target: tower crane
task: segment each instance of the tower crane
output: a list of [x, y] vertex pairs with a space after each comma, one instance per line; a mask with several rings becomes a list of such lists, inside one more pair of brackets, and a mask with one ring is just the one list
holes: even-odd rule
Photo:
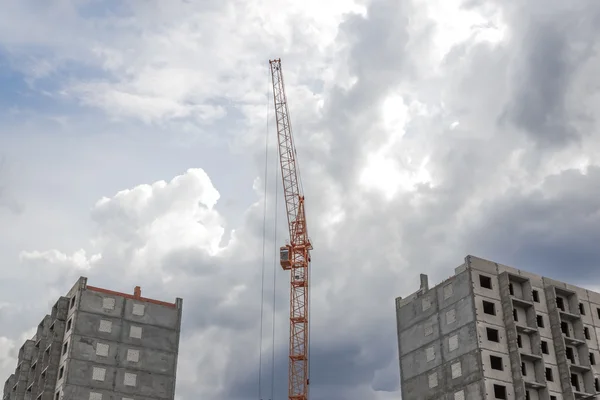
[[289, 244], [280, 247], [280, 264], [283, 269], [291, 271], [290, 286], [290, 328], [289, 351], [288, 386], [288, 400], [308, 400], [309, 396], [309, 277], [310, 252], [312, 245], [308, 236], [305, 211], [305, 201], [299, 176], [296, 151], [293, 140], [292, 131], [281, 65], [281, 59], [269, 60], [271, 70], [280, 162], [289, 232]]

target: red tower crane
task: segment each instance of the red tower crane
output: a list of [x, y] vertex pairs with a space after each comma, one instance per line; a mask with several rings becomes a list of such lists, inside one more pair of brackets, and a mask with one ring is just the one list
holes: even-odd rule
[[290, 327], [288, 385], [288, 400], [308, 400], [309, 391], [309, 269], [311, 244], [307, 230], [304, 201], [296, 157], [296, 151], [293, 140], [292, 131], [281, 65], [281, 59], [269, 60], [271, 70], [280, 162], [289, 231], [289, 244], [280, 248], [280, 262], [282, 269], [291, 271], [290, 288]]

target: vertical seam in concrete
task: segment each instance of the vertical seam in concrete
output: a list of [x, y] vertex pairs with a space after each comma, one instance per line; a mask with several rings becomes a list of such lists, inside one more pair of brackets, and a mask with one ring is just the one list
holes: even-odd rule
[[178, 319], [177, 330], [175, 351], [173, 371], [173, 386], [171, 396], [171, 400], [175, 398], [176, 387], [176, 383], [178, 360], [179, 349], [181, 330], [182, 317], [183, 309], [182, 311], [183, 303], [183, 299], [177, 298], [176, 302], [178, 310]]
[[479, 326], [479, 321], [477, 313], [476, 302], [476, 295], [474, 286], [475, 284], [473, 278], [473, 272], [471, 260], [471, 256], [467, 256], [465, 260], [467, 265], [467, 269], [469, 274], [472, 303], [476, 335], [477, 345], [477, 360], [480, 373], [480, 378], [479, 382], [480, 388], [480, 393], [482, 398], [486, 398], [486, 390], [484, 373], [483, 366], [483, 357], [479, 334], [478, 330]]
[[553, 285], [550, 285], [544, 280], [544, 289], [547, 305], [551, 331], [553, 339], [553, 345], [555, 353], [560, 383], [564, 400], [575, 400], [573, 390], [570, 381], [570, 370], [567, 364], [566, 355], [566, 347], [560, 326], [560, 317], [556, 301], [556, 293]]
[[402, 385], [403, 380], [404, 381], [402, 365], [401, 364], [401, 360], [402, 360], [401, 356], [402, 352], [401, 348], [400, 339], [401, 329], [400, 331], [399, 302], [397, 298], [395, 301], [396, 316], [397, 328], [398, 356], [398, 357], [400, 376], [400, 385], [401, 397], [403, 398], [405, 397], [404, 390], [404, 385]]
[[503, 312], [504, 323], [506, 331], [508, 352], [516, 400], [525, 400], [525, 385], [521, 370], [521, 358], [518, 349], [517, 339], [518, 335], [516, 324], [513, 318], [513, 309], [509, 286], [509, 277], [507, 271], [498, 275], [498, 280], [499, 290]]
[[[431, 290], [434, 294], [436, 301], [436, 317], [438, 325], [438, 348], [440, 355], [440, 363], [437, 370], [441, 371], [441, 379], [438, 378], [438, 385], [444, 387], [446, 384], [446, 375], [444, 372], [445, 359], [444, 354], [444, 342], [446, 338], [443, 335], [442, 329], [441, 306], [441, 301], [436, 290], [437, 286], [434, 286]], [[436, 375], [439, 373], [436, 370]]]

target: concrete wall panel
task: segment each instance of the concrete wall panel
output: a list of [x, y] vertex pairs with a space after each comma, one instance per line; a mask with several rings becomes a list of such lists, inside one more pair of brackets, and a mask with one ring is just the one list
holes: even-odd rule
[[[493, 352], [488, 350], [481, 350], [481, 358], [483, 366], [483, 375], [487, 378], [494, 378], [494, 379], [512, 383], [512, 376], [509, 355], [506, 353], [497, 352]], [[503, 370], [493, 369], [491, 363], [491, 356], [500, 357], [502, 361], [502, 366]]]
[[587, 292], [587, 296], [588, 300], [589, 301], [594, 304], [595, 307], [600, 307], [600, 293], [598, 293], [591, 291], [588, 290]]
[[[116, 342], [120, 339], [122, 327], [122, 321], [118, 318], [87, 313], [88, 312], [78, 312], [77, 317], [74, 322], [74, 334], [87, 337], [98, 338]], [[102, 320], [108, 321], [112, 321], [112, 328], [110, 333], [98, 331]]]
[[[144, 372], [119, 369], [116, 374], [115, 383], [115, 390], [121, 393], [130, 394], [136, 393], [141, 396], [152, 396], [155, 398], [168, 399], [173, 391], [173, 379], [162, 375], [152, 374]], [[129, 386], [124, 384], [126, 373], [136, 373], [136, 386]]]
[[[442, 358], [441, 355], [441, 347], [439, 341], [435, 341], [415, 351], [404, 356], [401, 362], [401, 366], [404, 379], [410, 379], [427, 371], [440, 366]], [[433, 348], [434, 350], [435, 358], [431, 361], [427, 361], [426, 354], [428, 348]]]
[[[474, 300], [475, 302], [476, 315], [477, 321], [499, 326], [504, 326], [503, 317], [503, 312], [500, 300], [486, 297], [476, 296]], [[495, 305], [495, 310], [496, 314], [492, 315], [484, 313], [483, 303], [484, 301], [492, 303]]]
[[[443, 337], [442, 343], [443, 357], [445, 361], [449, 361], [461, 356], [474, 350], [477, 349], [476, 324], [472, 323], [462, 327], [458, 330], [453, 332], [450, 334]], [[450, 338], [456, 334], [458, 338], [458, 347], [454, 350], [450, 351], [449, 342]]]
[[507, 400], [515, 400], [515, 394], [514, 389], [511, 384], [506, 384], [508, 383], [502, 381], [490, 378], [485, 378], [484, 384], [486, 393], [485, 394], [485, 400], [498, 400], [494, 395], [494, 385], [506, 386]]
[[[435, 340], [439, 339], [438, 315], [436, 314], [431, 316], [427, 319], [411, 326], [401, 332], [399, 341], [401, 354], [407, 354]], [[432, 333], [426, 336], [426, 330], [430, 331]]]
[[[146, 324], [154, 325], [171, 329], [176, 329], [178, 322], [178, 310], [175, 308], [171, 308], [148, 302], [143, 302], [130, 299], [126, 299], [125, 303], [124, 318], [128, 320]], [[141, 316], [133, 314], [133, 310], [134, 304], [143, 305], [144, 311], [144, 315]]]
[[[493, 351], [504, 351], [507, 349], [508, 343], [507, 345], [506, 329], [503, 327], [482, 322], [478, 322], [477, 325], [479, 345], [482, 349], [485, 349]], [[499, 338], [499, 342], [491, 341], [487, 339], [487, 328], [494, 329], [498, 331]]]
[[135, 347], [121, 346], [118, 351], [119, 351], [118, 358], [122, 366], [129, 369], [143, 369], [144, 371], [161, 374], [170, 374], [175, 366], [175, 359], [176, 355], [173, 353], [158, 351], [142, 348], [138, 348], [139, 352], [139, 362], [133, 362], [127, 361], [127, 353], [129, 349], [135, 350]]
[[[178, 343], [178, 335], [176, 331], [169, 329], [148, 325], [137, 324], [123, 319], [123, 323], [120, 341], [123, 342], [122, 343], [164, 351], [176, 352]], [[141, 339], [130, 337], [131, 327], [142, 327], [142, 332]]]
[[546, 363], [545, 368], [550, 368], [552, 371], [553, 381], [547, 381], [547, 386], [550, 391], [558, 392], [562, 392], [559, 377], [559, 372], [558, 368], [556, 364], [552, 364]]
[[544, 340], [548, 340], [552, 339], [552, 335], [549, 316], [547, 313], [541, 312], [537, 312], [536, 314], [541, 316], [544, 322], [544, 327], [539, 327], [537, 328], [540, 335]]
[[[436, 287], [436, 294], [439, 309], [444, 309], [462, 299], [466, 297], [470, 297], [471, 291], [471, 284], [468, 271], [465, 271], [445, 281]], [[446, 299], [446, 294], [448, 293], [448, 287], [451, 287], [452, 295]]]
[[[441, 327], [442, 335], [446, 335], [455, 330], [474, 321], [473, 306], [473, 300], [469, 296], [461, 299], [457, 302], [442, 310], [441, 309], [440, 315]], [[454, 316], [454, 321], [452, 322], [448, 320], [448, 316]]]
[[468, 256], [468, 262], [471, 269], [490, 274], [494, 275], [498, 275], [498, 264], [492, 261], [487, 260], [473, 256]]
[[[107, 391], [112, 390], [114, 384], [115, 368], [108, 365], [96, 365], [83, 361], [75, 360], [71, 360], [68, 370], [66, 372], [67, 376], [66, 383], [79, 386], [83, 386], [91, 388], [96, 388]], [[93, 371], [94, 367], [99, 368], [106, 368], [105, 379], [102, 381], [92, 379]]]
[[[433, 315], [437, 313], [438, 308], [437, 304], [438, 304], [435, 290], [430, 290], [427, 294], [417, 297], [411, 302], [401, 307], [397, 310], [398, 314], [399, 328], [402, 330], [414, 324], [429, 318]], [[423, 301], [430, 304], [429, 308], [423, 311]]]
[[548, 311], [545, 293], [543, 286], [541, 285], [537, 286], [537, 285], [532, 287], [532, 289], [537, 291], [539, 299], [539, 302], [533, 302], [534, 304], [535, 311], [547, 313]]
[[[95, 313], [120, 318], [121, 314], [122, 316], [124, 302], [123, 298], [89, 290], [81, 291], [81, 297], [79, 306], [79, 310], [91, 313]], [[105, 298], [114, 299], [114, 309], [107, 309], [103, 308], [103, 302]]]

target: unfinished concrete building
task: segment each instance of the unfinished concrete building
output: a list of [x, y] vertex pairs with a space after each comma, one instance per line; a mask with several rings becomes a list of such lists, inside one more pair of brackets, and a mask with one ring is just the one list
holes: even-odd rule
[[36, 335], [19, 349], [17, 369], [5, 382], [3, 400], [174, 400], [174, 395], [183, 300], [178, 298], [174, 304], [141, 297], [141, 288], [136, 287], [133, 295], [87, 286], [87, 278], [81, 277], [66, 296], [60, 298], [46, 317], [39, 324]]
[[407, 297], [396, 300], [402, 395], [403, 400], [478, 400], [482, 399], [555, 400], [600, 399], [600, 355], [599, 351], [600, 331], [600, 294], [578, 287], [472, 256], [467, 256], [464, 264], [456, 268], [454, 276], [430, 289], [426, 275], [421, 275], [421, 289]]

